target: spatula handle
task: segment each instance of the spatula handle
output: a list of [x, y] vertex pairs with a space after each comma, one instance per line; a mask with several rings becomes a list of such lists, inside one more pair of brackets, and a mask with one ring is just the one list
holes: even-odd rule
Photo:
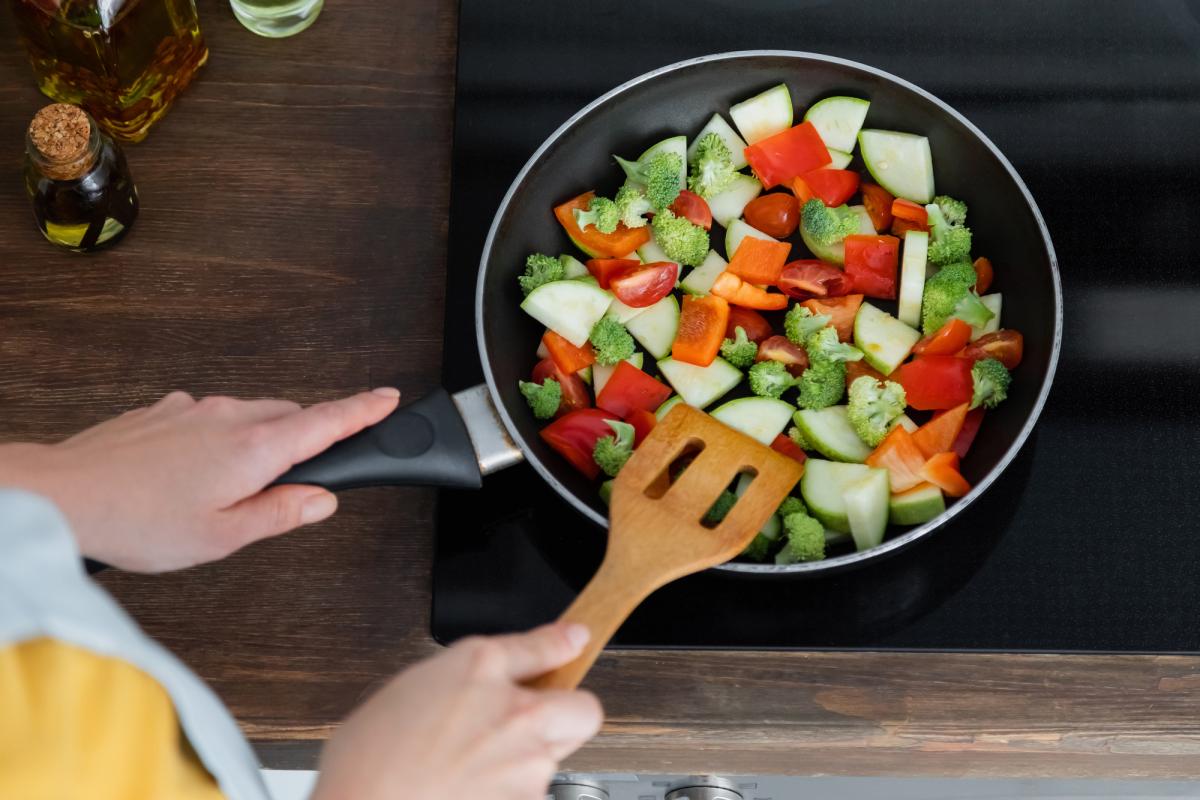
[[594, 577], [561, 616], [559, 621], [579, 623], [589, 627], [591, 637], [584, 651], [574, 660], [527, 683], [531, 688], [546, 689], [572, 689], [578, 686], [612, 636], [642, 600], [653, 591], [656, 585], [644, 585], [643, 581], [631, 580], [630, 570], [620, 569], [607, 557]]

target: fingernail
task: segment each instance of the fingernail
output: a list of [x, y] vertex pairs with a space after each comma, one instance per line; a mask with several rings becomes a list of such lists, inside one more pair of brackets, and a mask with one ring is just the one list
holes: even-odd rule
[[332, 493], [321, 491], [303, 501], [300, 515], [302, 524], [311, 524], [327, 518], [334, 513], [337, 507], [337, 499]]
[[566, 629], [565, 634], [570, 644], [577, 649], [581, 649], [587, 644], [591, 637], [590, 631], [587, 626], [577, 623], [570, 623]]
[[373, 393], [384, 397], [393, 398], [400, 398], [400, 391], [394, 387], [384, 387], [379, 387], [372, 389]]

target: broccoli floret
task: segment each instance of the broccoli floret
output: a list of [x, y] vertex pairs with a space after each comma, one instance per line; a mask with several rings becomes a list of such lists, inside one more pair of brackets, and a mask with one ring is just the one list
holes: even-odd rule
[[805, 513], [794, 513], [783, 517], [783, 528], [786, 540], [776, 559], [777, 564], [791, 564], [821, 560], [825, 558], [825, 535], [823, 526], [817, 520]]
[[550, 419], [557, 413], [562, 401], [562, 391], [560, 383], [553, 379], [547, 379], [541, 384], [531, 382], [519, 381], [519, 390], [526, 399], [536, 418], [541, 419]]
[[760, 562], [766, 561], [770, 551], [776, 540], [770, 538], [759, 532], [751, 541], [742, 552], [741, 556], [749, 560]]
[[972, 235], [970, 229], [964, 226], [966, 215], [966, 205], [962, 202], [946, 196], [938, 196], [933, 203], [926, 205], [931, 236], [928, 253], [928, 261], [935, 265], [944, 265], [969, 260], [972, 243]]
[[980, 300], [973, 290], [977, 278], [973, 265], [968, 262], [957, 262], [944, 267], [926, 281], [922, 302], [922, 325], [926, 335], [934, 334], [951, 316], [960, 318], [972, 325], [983, 325], [995, 315]]
[[795, 514], [807, 514], [808, 512], [804, 502], [799, 498], [793, 496], [789, 496], [784, 499], [776, 512], [781, 518], [785, 518], [790, 515]]
[[606, 234], [614, 233], [621, 219], [621, 215], [616, 204], [607, 198], [596, 196], [591, 201], [587, 212], [576, 208], [573, 216], [580, 230], [592, 224], [600, 232]]
[[834, 361], [838, 362], [857, 361], [863, 358], [863, 351], [851, 345], [839, 341], [836, 330], [831, 327], [824, 327], [809, 336], [805, 341], [805, 348], [811, 362]]
[[664, 209], [655, 214], [652, 224], [654, 239], [670, 259], [684, 265], [699, 266], [707, 256], [709, 249], [709, 234], [703, 227], [694, 224], [684, 217], [677, 217], [671, 210]]
[[589, 336], [589, 340], [595, 351], [596, 362], [602, 365], [611, 366], [631, 357], [634, 353], [635, 349], [633, 338], [622, 325], [612, 318], [604, 317], [592, 329]]
[[962, 201], [943, 195], [939, 195], [934, 198], [934, 203], [949, 224], [959, 226], [964, 225], [967, 214], [967, 205]]
[[631, 183], [625, 183], [618, 191], [614, 200], [621, 222], [630, 228], [644, 227], [648, 222], [643, 216], [655, 210], [641, 189]]
[[753, 365], [748, 374], [751, 391], [758, 396], [778, 399], [787, 390], [796, 384], [796, 380], [787, 370], [783, 363], [772, 360], [766, 360]]
[[833, 245], [858, 231], [859, 223], [856, 213], [847, 213], [846, 207], [828, 208], [820, 199], [814, 198], [806, 202], [801, 211], [801, 224], [810, 238], [822, 245]]
[[951, 227], [942, 235], [933, 237], [929, 246], [927, 257], [930, 262], [937, 265], [949, 264], [970, 258], [972, 242], [972, 235], [970, 229], [965, 227]]
[[615, 435], [602, 437], [597, 441], [593, 451], [593, 457], [595, 461], [605, 473], [611, 477], [615, 478], [632, 454], [635, 432], [633, 426], [628, 423], [615, 420], [606, 420], [607, 424], [613, 429]]
[[703, 518], [703, 522], [709, 525], [716, 525], [723, 521], [726, 516], [736, 503], [738, 498], [732, 491], [725, 490], [718, 497]]
[[709, 133], [697, 142], [690, 174], [688, 180], [689, 189], [703, 198], [707, 199], [723, 191], [735, 177], [736, 173], [733, 164], [731, 151], [721, 137], [715, 133]]
[[863, 442], [873, 447], [879, 446], [889, 431], [892, 424], [904, 412], [906, 405], [905, 391], [900, 384], [890, 381], [881, 382], [869, 376], [862, 376], [853, 381], [849, 389], [848, 419], [855, 432]]
[[664, 209], [674, 201], [679, 193], [679, 175], [683, 168], [682, 158], [676, 153], [661, 152], [644, 160], [633, 162], [615, 156], [615, 159], [630, 179], [644, 185], [646, 197], [656, 210]]
[[545, 255], [540, 253], [534, 253], [527, 257], [524, 274], [517, 278], [524, 294], [528, 295], [535, 289], [546, 283], [561, 280], [565, 277], [564, 268], [559, 258]]
[[982, 405], [988, 408], [994, 408], [1007, 397], [1007, 391], [1011, 382], [1011, 374], [999, 360], [990, 358], [976, 362], [972, 369], [972, 377], [974, 390], [970, 408], [974, 409]]
[[815, 361], [805, 370], [800, 379], [798, 405], [803, 409], [817, 410], [836, 405], [842, 398], [845, 391], [846, 369], [844, 362], [834, 361]]
[[804, 346], [809, 336], [828, 325], [831, 319], [829, 315], [816, 315], [807, 307], [797, 304], [790, 309], [785, 316], [784, 323], [785, 334], [792, 343], [798, 346]]
[[745, 331], [741, 326], [736, 326], [734, 339], [725, 339], [720, 348], [720, 355], [731, 364], [739, 369], [745, 369], [753, 363], [758, 351], [758, 345], [748, 338]]
[[787, 435], [797, 446], [806, 451], [814, 449], [801, 430], [798, 426], [793, 425], [787, 429]]

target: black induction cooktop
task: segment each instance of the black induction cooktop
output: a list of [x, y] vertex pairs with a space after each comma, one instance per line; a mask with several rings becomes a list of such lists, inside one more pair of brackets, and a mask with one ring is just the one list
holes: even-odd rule
[[[474, 340], [473, 293], [479, 253], [495, 208], [522, 164], [547, 135], [579, 108], [614, 86], [652, 68], [707, 53], [749, 49], [792, 49], [836, 55], [882, 68], [933, 92], [976, 123], [1008, 155], [1039, 203], [1056, 245], [1064, 285], [1066, 328], [1057, 379], [1040, 424], [1016, 461], [985, 496], [938, 533], [893, 558], [829, 578], [761, 577], [706, 573], [681, 580], [653, 595], [617, 634], [614, 647], [825, 648], [1200, 652], [1200, 238], [1200, 1], [1120, 3], [1017, 1], [964, 5], [961, 0], [852, 3], [779, 0], [566, 3], [541, 0], [513, 3], [461, 0], [448, 276], [444, 380], [455, 391], [483, 380]], [[432, 633], [443, 643], [468, 634], [519, 630], [554, 618], [588, 579], [603, 554], [604, 534], [572, 510], [526, 466], [487, 477], [482, 492], [439, 492], [433, 584]]]

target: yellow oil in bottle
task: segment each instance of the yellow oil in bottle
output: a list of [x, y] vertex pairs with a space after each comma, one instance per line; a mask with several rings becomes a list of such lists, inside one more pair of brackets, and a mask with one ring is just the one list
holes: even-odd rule
[[121, 141], [141, 141], [206, 61], [209, 54], [200, 31], [194, 0], [11, 0], [18, 27], [27, 46], [36, 79], [42, 91], [57, 102], [75, 104], [85, 108], [102, 128]]

